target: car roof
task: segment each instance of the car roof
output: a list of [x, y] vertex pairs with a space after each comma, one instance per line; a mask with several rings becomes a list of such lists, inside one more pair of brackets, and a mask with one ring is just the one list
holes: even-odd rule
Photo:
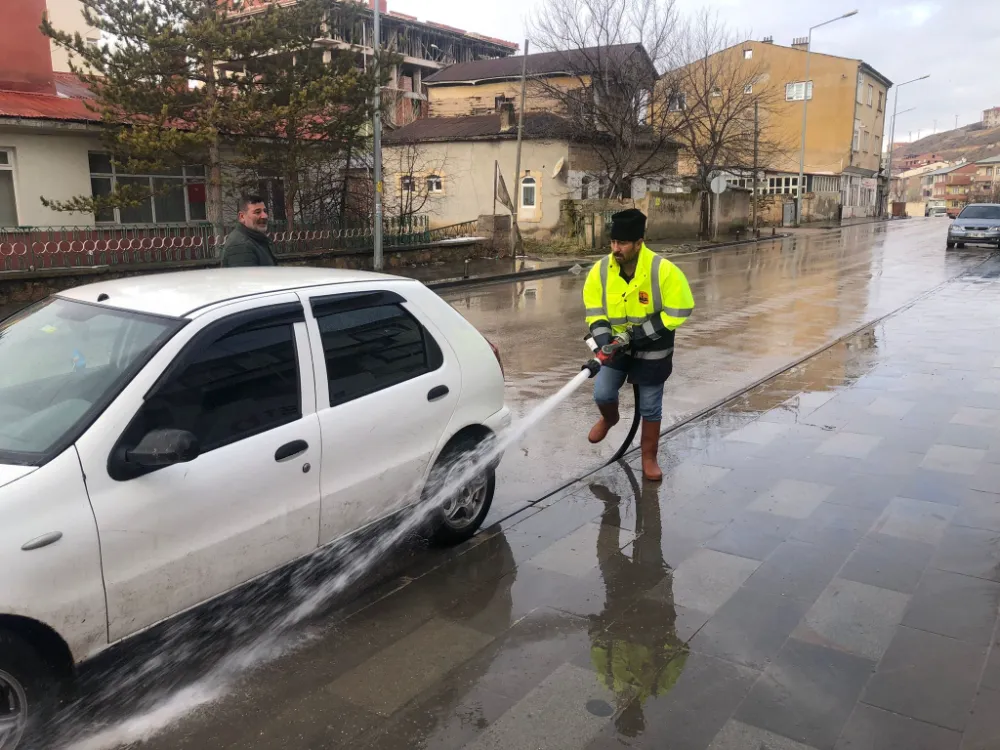
[[100, 295], [107, 295], [106, 304], [111, 307], [156, 315], [175, 317], [187, 317], [199, 309], [225, 301], [265, 294], [340, 283], [412, 280], [390, 275], [362, 271], [308, 267], [273, 267], [221, 268], [165, 273], [151, 273], [81, 286], [58, 292], [57, 297], [96, 304]]

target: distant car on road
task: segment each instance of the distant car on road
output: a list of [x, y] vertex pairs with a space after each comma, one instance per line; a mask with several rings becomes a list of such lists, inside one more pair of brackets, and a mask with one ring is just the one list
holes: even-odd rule
[[954, 247], [963, 248], [967, 243], [990, 244], [1000, 247], [1000, 204], [991, 204], [981, 203], [967, 205], [949, 227], [946, 244], [949, 249]]
[[925, 212], [925, 216], [932, 217], [947, 217], [948, 215], [947, 208], [942, 206], [929, 207]]
[[[0, 321], [0, 569], [0, 750], [14, 749], [31, 720], [42, 717], [76, 664], [135, 634], [428, 499], [427, 489], [456, 458], [476, 450], [510, 424], [499, 352], [455, 310], [418, 281], [377, 274], [309, 268], [245, 268], [155, 274], [85, 286], [58, 294]], [[432, 538], [453, 545], [474, 535], [492, 503], [497, 459], [429, 510]]]

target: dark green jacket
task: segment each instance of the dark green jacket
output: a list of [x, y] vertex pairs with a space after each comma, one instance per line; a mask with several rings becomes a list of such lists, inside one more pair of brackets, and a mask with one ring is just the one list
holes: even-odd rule
[[272, 241], [263, 233], [247, 228], [240, 223], [228, 236], [222, 250], [221, 266], [226, 267], [273, 266], [277, 264], [274, 254]]

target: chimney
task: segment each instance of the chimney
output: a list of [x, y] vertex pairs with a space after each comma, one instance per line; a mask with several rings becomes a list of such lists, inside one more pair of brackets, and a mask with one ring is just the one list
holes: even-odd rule
[[791, 46], [793, 49], [797, 49], [805, 51], [808, 49], [809, 41], [808, 37], [800, 37], [798, 38], [793, 38]]
[[766, 36], [762, 39], [762, 43], [767, 44], [773, 44], [774, 39], [773, 36]]
[[506, 101], [501, 104], [500, 111], [500, 133], [507, 133], [514, 129], [517, 123], [515, 115], [515, 111], [514, 102], [510, 101]]
[[56, 95], [52, 65], [50, 40], [44, 36], [39, 28], [46, 10], [45, 0], [19, 0], [13, 3], [4, 3], [3, 22], [0, 26], [0, 89], [51, 94]]

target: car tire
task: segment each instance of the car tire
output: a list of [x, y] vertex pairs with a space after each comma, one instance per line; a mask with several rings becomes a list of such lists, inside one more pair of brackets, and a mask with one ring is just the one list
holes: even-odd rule
[[12, 750], [18, 747], [24, 747], [27, 739], [38, 741], [58, 703], [60, 691], [60, 684], [52, 667], [27, 641], [13, 632], [0, 630], [0, 750]]
[[964, 249], [966, 246], [967, 245], [963, 242], [959, 242], [955, 244], [958, 249]]
[[492, 437], [488, 439], [465, 438], [450, 445], [442, 452], [430, 473], [424, 492], [424, 501], [435, 504], [425, 529], [428, 539], [434, 546], [454, 546], [471, 538], [478, 531], [489, 512], [495, 491], [495, 465], [486, 466], [478, 476], [456, 491], [452, 491], [445, 484], [450, 476], [463, 471], [462, 464], [480, 453]]
[[946, 244], [946, 248], [948, 249], [952, 249], [955, 247], [955, 243], [947, 240]]

